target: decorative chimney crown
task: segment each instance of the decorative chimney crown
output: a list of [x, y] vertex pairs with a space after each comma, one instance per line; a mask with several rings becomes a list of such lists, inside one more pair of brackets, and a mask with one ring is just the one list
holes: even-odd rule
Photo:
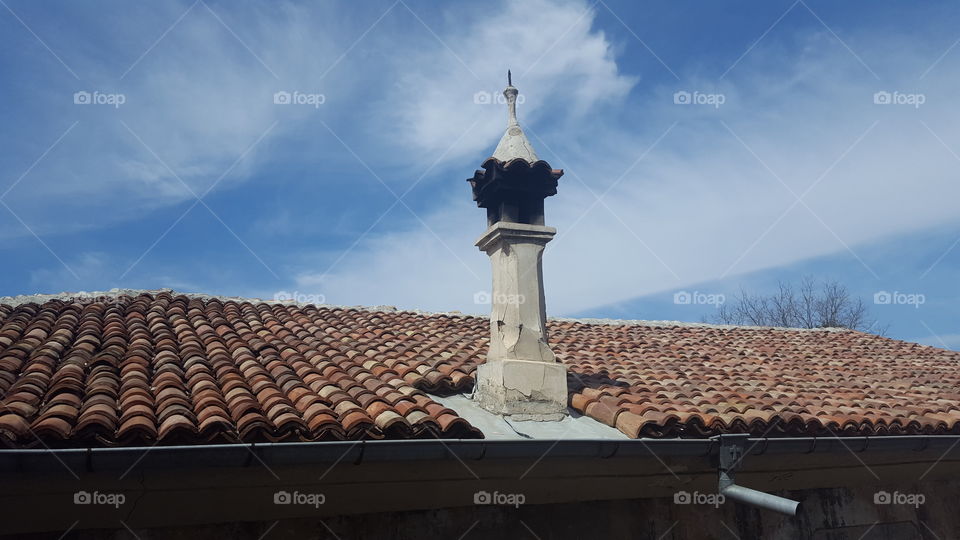
[[544, 226], [544, 199], [557, 193], [558, 179], [563, 175], [563, 171], [554, 169], [545, 161], [539, 159], [519, 124], [516, 115], [516, 99], [519, 91], [512, 85], [511, 75], [508, 70], [508, 85], [503, 93], [507, 100], [508, 110], [508, 124], [505, 132], [492, 156], [482, 164], [483, 169], [477, 170], [472, 178], [467, 180], [473, 188], [473, 198], [479, 207], [487, 209], [489, 226], [501, 221]]

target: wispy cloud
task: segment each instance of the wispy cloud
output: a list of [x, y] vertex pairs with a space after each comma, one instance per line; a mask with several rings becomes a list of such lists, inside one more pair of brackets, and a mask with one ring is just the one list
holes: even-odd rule
[[[596, 13], [586, 2], [560, 2], [549, 0], [533, 0], [524, 2], [506, 2], [482, 16], [468, 19], [466, 25], [438, 27], [438, 37], [425, 34], [401, 46], [390, 66], [395, 85], [379, 101], [376, 120], [391, 145], [406, 149], [417, 163], [430, 163], [479, 118], [479, 124], [458, 146], [445, 154], [443, 163], [468, 163], [487, 150], [502, 133], [506, 113], [501, 92], [506, 83], [506, 70], [511, 69], [521, 93], [521, 117], [528, 123], [562, 109], [564, 122], [572, 128], [601, 103], [622, 99], [637, 80], [618, 71], [611, 42], [591, 27]], [[450, 47], [422, 46], [435, 39]], [[529, 31], [533, 19], [537, 28], [550, 28], [549, 32]], [[460, 17], [452, 11], [445, 16], [453, 21]]]
[[[209, 8], [189, 8], [194, 2], [179, 2], [141, 18], [131, 14], [124, 26], [139, 28], [140, 35], [115, 35], [107, 42], [93, 42], [99, 31], [89, 28], [73, 38], [99, 50], [73, 63], [82, 80], [60, 79], [37, 96], [40, 125], [56, 126], [65, 118], [79, 123], [53, 154], [39, 164], [9, 193], [10, 204], [22, 212], [40, 234], [98, 227], [139, 216], [145, 212], [192, 199], [191, 190], [201, 194], [221, 176], [267, 128], [277, 121], [278, 129], [270, 135], [271, 142], [295, 135], [306, 119], [338, 109], [319, 111], [313, 107], [279, 107], [273, 100], [275, 91], [322, 93], [331, 101], [350, 95], [351, 71], [338, 71], [319, 81], [317, 76], [340, 54], [338, 37], [348, 32], [331, 21], [329, 8], [306, 9], [285, 2], [257, 17], [237, 17], [213, 3]], [[219, 187], [227, 188], [246, 178], [280, 152], [270, 151], [270, 140], [237, 162]], [[22, 161], [7, 155], [3, 163], [12, 166], [31, 157], [31, 140], [21, 137], [7, 142], [25, 156]], [[96, 95], [121, 96], [122, 103], [96, 103]], [[123, 125], [129, 125], [157, 155], [152, 155]], [[89, 94], [91, 102], [76, 103], [76, 92]], [[56, 216], [41, 211], [52, 203], [60, 209]], [[186, 182], [186, 187], [156, 158], [158, 157]], [[89, 24], [111, 25], [111, 18]]]

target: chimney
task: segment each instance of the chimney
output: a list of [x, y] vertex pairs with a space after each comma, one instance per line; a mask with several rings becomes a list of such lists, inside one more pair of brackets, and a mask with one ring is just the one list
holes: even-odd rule
[[560, 420], [566, 415], [568, 395], [565, 366], [557, 361], [548, 343], [542, 267], [542, 256], [545, 245], [555, 236], [556, 229], [544, 225], [544, 198], [555, 194], [563, 170], [555, 170], [546, 162], [539, 159], [517, 122], [516, 105], [518, 90], [514, 88], [508, 71], [508, 85], [503, 93], [507, 100], [509, 114], [507, 128], [494, 153], [469, 180], [477, 206], [486, 209], [488, 228], [476, 243], [479, 249], [487, 253], [491, 260], [493, 280], [491, 299], [490, 344], [486, 362], [477, 368], [475, 398], [482, 407], [496, 414], [508, 415], [517, 420]]

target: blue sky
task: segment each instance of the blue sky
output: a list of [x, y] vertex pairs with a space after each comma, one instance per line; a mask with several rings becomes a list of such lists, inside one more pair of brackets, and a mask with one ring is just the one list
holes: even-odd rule
[[[488, 259], [472, 245], [486, 224], [464, 181], [492, 151], [505, 125], [505, 107], [481, 98], [502, 91], [508, 67], [523, 97], [519, 117], [540, 156], [566, 171], [557, 196], [547, 200], [547, 222], [560, 230], [544, 256], [548, 306], [551, 315], [699, 321], [715, 308], [708, 304], [675, 304], [678, 291], [731, 297], [742, 287], [761, 293], [806, 275], [840, 280], [863, 298], [891, 336], [959, 349], [960, 191], [960, 7], [953, 3], [752, 1], [729, 6], [713, 2], [524, 1], [487, 3], [402, 1], [237, 3], [220, 1], [147, 3], [2, 0], [0, 19], [0, 258], [3, 262], [0, 294], [167, 287], [183, 291], [270, 298], [283, 291], [328, 302], [484, 313], [473, 295], [489, 288]], [[881, 293], [899, 293], [890, 304], [873, 302]], [[302, 103], [274, 103], [278, 91]]]

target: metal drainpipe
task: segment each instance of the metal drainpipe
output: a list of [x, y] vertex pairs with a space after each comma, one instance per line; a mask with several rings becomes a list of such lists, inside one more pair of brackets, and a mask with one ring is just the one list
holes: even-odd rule
[[750, 505], [774, 511], [791, 516], [796, 516], [801, 502], [799, 502], [735, 484], [734, 472], [747, 452], [748, 434], [738, 434], [734, 435], [720, 435], [719, 493], [728, 498]]

